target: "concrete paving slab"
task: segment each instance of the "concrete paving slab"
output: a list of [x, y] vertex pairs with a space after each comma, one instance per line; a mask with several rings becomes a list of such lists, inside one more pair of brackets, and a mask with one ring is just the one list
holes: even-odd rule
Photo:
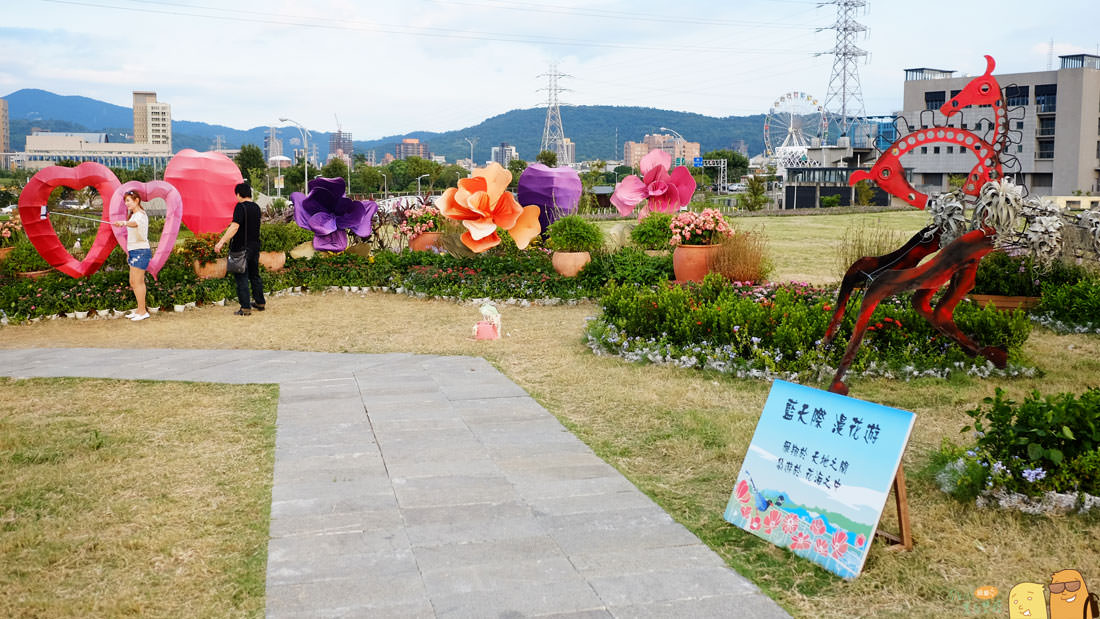
[[77, 376], [276, 383], [280, 385], [268, 555], [266, 616], [273, 619], [304, 617], [743, 617], [776, 618], [789, 616], [587, 447], [522, 390], [481, 358], [421, 356], [408, 354], [362, 355], [274, 351], [36, 349], [0, 351], [0, 376]]

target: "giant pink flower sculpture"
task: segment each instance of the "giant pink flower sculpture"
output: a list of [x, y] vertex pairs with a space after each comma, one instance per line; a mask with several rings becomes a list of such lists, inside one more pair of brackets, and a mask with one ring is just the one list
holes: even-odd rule
[[610, 200], [624, 216], [630, 214], [641, 201], [646, 200], [646, 204], [639, 212], [639, 218], [643, 217], [651, 211], [674, 212], [690, 202], [697, 185], [687, 168], [679, 165], [669, 173], [672, 161], [671, 154], [661, 150], [652, 150], [639, 162], [643, 178], [632, 175], [624, 177], [617, 185]]

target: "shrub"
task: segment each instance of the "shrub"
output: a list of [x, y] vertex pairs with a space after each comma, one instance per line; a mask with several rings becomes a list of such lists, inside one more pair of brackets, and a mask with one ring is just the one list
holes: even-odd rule
[[260, 251], [288, 252], [304, 241], [312, 239], [313, 233], [303, 229], [293, 223], [261, 223], [260, 230]]
[[1076, 283], [1088, 277], [1088, 272], [1084, 267], [1057, 260], [1047, 269], [1041, 269], [1030, 256], [1011, 256], [999, 250], [986, 256], [979, 264], [972, 293], [1014, 296], [1042, 296], [1047, 289]]
[[587, 264], [577, 277], [587, 290], [598, 291], [609, 283], [628, 284], [655, 285], [662, 281], [674, 278], [671, 255], [649, 256], [639, 249], [625, 248], [613, 253], [599, 253], [593, 256], [592, 261]]
[[17, 273], [44, 270], [51, 268], [29, 240], [22, 239], [13, 245], [13, 249], [6, 259], [0, 263], [0, 272], [9, 275], [13, 275]]
[[722, 241], [714, 261], [714, 270], [730, 280], [735, 281], [761, 282], [766, 278], [771, 268], [771, 264], [767, 256], [767, 239], [762, 230], [748, 232], [739, 230]]
[[841, 195], [833, 195], [829, 196], [820, 196], [820, 206], [823, 208], [836, 207], [840, 205], [841, 199]]
[[592, 252], [601, 248], [603, 244], [603, 233], [599, 226], [590, 222], [578, 215], [571, 215], [561, 218], [550, 225], [548, 229], [549, 237], [548, 246], [555, 251], [572, 252]]
[[670, 226], [673, 217], [667, 213], [653, 212], [640, 220], [630, 233], [631, 240], [637, 247], [647, 250], [662, 250], [669, 249], [672, 233]]
[[[1019, 404], [1008, 398], [999, 387], [994, 396], [985, 398], [982, 405], [966, 412], [974, 424], [962, 427], [963, 434], [973, 430], [974, 442], [969, 448], [961, 448], [949, 442], [944, 443], [932, 464], [937, 476], [941, 489], [963, 500], [969, 500], [983, 492], [1001, 489], [1034, 496], [1048, 491], [1065, 492], [1081, 491], [1100, 496], [1100, 388], [1089, 389], [1079, 396], [1069, 393], [1045, 396], [1034, 390]], [[962, 470], [966, 475], [955, 475]]]
[[1060, 331], [1073, 330], [1094, 330], [1100, 326], [1096, 321], [1100, 321], [1100, 280], [1092, 279], [1083, 279], [1075, 283], [1045, 289], [1036, 312], [1041, 315], [1043, 323], [1053, 327]]

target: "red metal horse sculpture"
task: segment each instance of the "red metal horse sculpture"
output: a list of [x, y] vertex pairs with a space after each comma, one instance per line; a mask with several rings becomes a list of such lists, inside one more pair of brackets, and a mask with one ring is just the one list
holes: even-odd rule
[[[1008, 357], [1003, 349], [988, 347], [983, 348], [959, 330], [953, 319], [954, 308], [973, 286], [977, 265], [984, 256], [994, 249], [992, 228], [984, 227], [963, 235], [926, 263], [920, 264], [921, 260], [940, 249], [941, 230], [934, 224], [914, 235], [902, 248], [883, 256], [861, 258], [848, 269], [842, 281], [836, 308], [823, 340], [826, 346], [832, 343], [852, 292], [858, 286], [866, 289], [854, 330], [830, 388], [834, 392], [846, 394], [848, 390], [843, 378], [854, 359], [874, 309], [885, 298], [907, 290], [915, 290], [913, 305], [935, 328], [956, 341], [968, 354], [984, 356], [999, 367], [1004, 367]], [[931, 143], [949, 143], [970, 151], [978, 158], [962, 188], [964, 195], [977, 196], [986, 182], [998, 180], [1004, 175], [1001, 158], [1007, 139], [1007, 119], [1002, 91], [992, 72], [995, 65], [993, 58], [987, 55], [987, 68], [984, 74], [968, 83], [965, 88], [939, 109], [948, 118], [970, 105], [990, 105], [994, 115], [994, 139], [989, 143], [971, 131], [945, 126], [937, 126], [911, 133], [892, 144], [879, 158], [869, 172], [857, 171], [850, 176], [849, 184], [870, 179], [887, 192], [920, 209], [928, 205], [929, 197], [914, 188], [905, 178], [900, 158], [917, 147]], [[934, 310], [930, 303], [933, 294], [945, 284], [950, 284]]]

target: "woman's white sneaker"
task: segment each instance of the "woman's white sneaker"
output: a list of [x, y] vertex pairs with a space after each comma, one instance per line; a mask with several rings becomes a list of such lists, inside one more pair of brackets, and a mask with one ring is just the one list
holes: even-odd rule
[[135, 314], [130, 317], [130, 320], [135, 321], [140, 321], [149, 318], [150, 314], [148, 312], [141, 314]]

